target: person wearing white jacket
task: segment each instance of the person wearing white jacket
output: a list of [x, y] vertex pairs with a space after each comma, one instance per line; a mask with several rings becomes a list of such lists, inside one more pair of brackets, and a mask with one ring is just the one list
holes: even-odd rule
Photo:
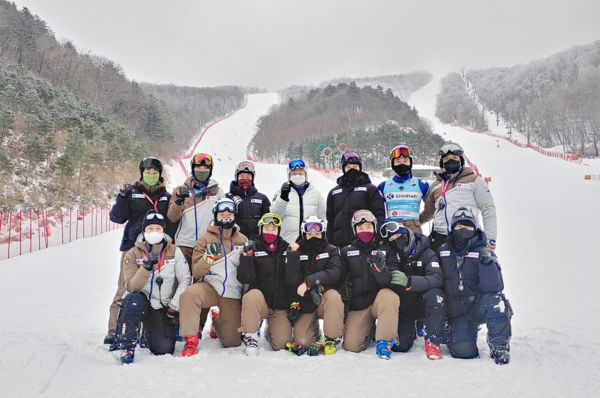
[[[188, 265], [181, 250], [172, 243], [171, 239], [165, 232], [165, 223], [164, 216], [153, 208], [144, 216], [142, 233], [138, 237], [134, 247], [125, 254], [122, 266], [126, 291], [124, 295], [117, 323], [115, 348], [122, 348], [121, 362], [125, 364], [133, 362], [135, 345], [137, 341], [139, 323], [143, 322], [149, 350], [156, 355], [173, 354], [176, 340], [174, 319], [178, 316], [180, 296], [190, 284], [192, 280]], [[173, 289], [177, 280], [177, 289]]]
[[326, 204], [323, 196], [315, 187], [308, 182], [307, 175], [308, 170], [303, 160], [294, 160], [288, 164], [288, 181], [282, 185], [281, 189], [277, 191], [270, 207], [270, 212], [278, 215], [282, 218], [281, 236], [287, 243], [291, 245], [295, 243], [300, 234], [302, 222], [311, 216], [315, 216], [322, 220], [326, 219]]

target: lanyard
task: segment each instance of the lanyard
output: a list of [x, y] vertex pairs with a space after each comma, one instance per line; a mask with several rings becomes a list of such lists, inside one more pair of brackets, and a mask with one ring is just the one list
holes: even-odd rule
[[449, 185], [449, 181], [442, 181], [441, 193], [442, 197], [445, 197], [445, 195], [448, 185]]
[[153, 202], [151, 198], [144, 192], [143, 193], [144, 195], [153, 206], [155, 210], [157, 210], [157, 206], [158, 198]]

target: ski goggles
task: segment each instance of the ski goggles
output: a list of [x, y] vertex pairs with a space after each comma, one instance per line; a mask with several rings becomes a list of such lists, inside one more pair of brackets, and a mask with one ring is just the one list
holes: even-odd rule
[[324, 232], [324, 226], [322, 223], [318, 222], [309, 222], [303, 224], [303, 232], [307, 234], [313, 231], [317, 233], [321, 233]]
[[160, 160], [156, 158], [152, 157], [147, 157], [142, 160], [140, 167], [142, 169], [150, 169], [150, 168], [154, 169], [159, 172], [163, 171], [162, 170], [162, 164]]
[[392, 149], [391, 153], [390, 154], [390, 159], [402, 157], [408, 157], [412, 156], [412, 151], [407, 146], [403, 145], [399, 145]]
[[359, 224], [365, 222], [370, 222], [375, 223], [376, 219], [374, 215], [370, 211], [366, 210], [360, 210], [356, 212], [355, 212], [352, 219], [354, 225]]
[[238, 173], [247, 171], [253, 173], [255, 172], [255, 168], [252, 162], [241, 162], [237, 167], [237, 171]]
[[228, 211], [231, 213], [236, 213], [236, 206], [234, 202], [232, 201], [221, 201], [223, 202], [219, 202], [215, 205], [216, 207], [216, 212], [218, 213], [226, 211]]
[[390, 237], [395, 234], [406, 233], [409, 231], [402, 224], [402, 223], [395, 221], [388, 221], [382, 225], [380, 230], [382, 238], [386, 238]]
[[300, 160], [293, 160], [295, 161], [291, 161], [288, 166], [289, 168], [289, 170], [293, 170], [297, 168], [300, 168], [305, 169], [306, 167], [306, 165], [304, 161]]
[[360, 163], [363, 161], [362, 160], [359, 154], [355, 152], [347, 152], [345, 153], [344, 153], [341, 159], [343, 164], [344, 163]]
[[149, 214], [147, 214], [146, 217], [147, 220], [151, 220], [155, 218], [159, 219], [160, 220], [164, 220], [164, 216], [162, 214], [155, 212]]
[[463, 156], [464, 152], [462, 148], [458, 145], [453, 143], [448, 143], [450, 144], [446, 144], [440, 149], [439, 154], [442, 157], [447, 156], [445, 155], [451, 154], [459, 156]]
[[191, 165], [198, 164], [203, 164], [207, 166], [211, 166], [213, 162], [213, 160], [211, 156], [207, 154], [195, 154], [191, 160]]
[[282, 222], [281, 218], [277, 214], [271, 213], [266, 213], [261, 219], [258, 224], [258, 226], [271, 224], [278, 227], [281, 226]]

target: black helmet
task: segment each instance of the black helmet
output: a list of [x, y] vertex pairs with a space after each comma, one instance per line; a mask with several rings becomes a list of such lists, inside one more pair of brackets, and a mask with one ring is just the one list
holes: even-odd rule
[[154, 157], [146, 157], [140, 162], [139, 167], [140, 173], [140, 177], [143, 178], [143, 173], [144, 169], [147, 169], [152, 168], [159, 172], [159, 176], [163, 177], [162, 176], [163, 167], [160, 160]]

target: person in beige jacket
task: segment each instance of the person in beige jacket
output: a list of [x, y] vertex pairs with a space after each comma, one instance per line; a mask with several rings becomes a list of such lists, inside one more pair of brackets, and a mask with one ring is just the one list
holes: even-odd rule
[[240, 263], [240, 253], [247, 238], [239, 232], [239, 227], [234, 223], [237, 216], [237, 206], [232, 200], [225, 198], [218, 201], [213, 209], [214, 219], [206, 233], [199, 238], [193, 249], [192, 274], [198, 281], [187, 288], [180, 298], [181, 308], [179, 335], [185, 338], [185, 346], [182, 352], [182, 356], [191, 356], [197, 353], [199, 340], [198, 335], [201, 310], [215, 306], [219, 308], [219, 315], [214, 321], [214, 328], [217, 336], [224, 347], [235, 347], [241, 345], [241, 334], [238, 330], [241, 320], [241, 307], [242, 285], [237, 279], [237, 269]]

